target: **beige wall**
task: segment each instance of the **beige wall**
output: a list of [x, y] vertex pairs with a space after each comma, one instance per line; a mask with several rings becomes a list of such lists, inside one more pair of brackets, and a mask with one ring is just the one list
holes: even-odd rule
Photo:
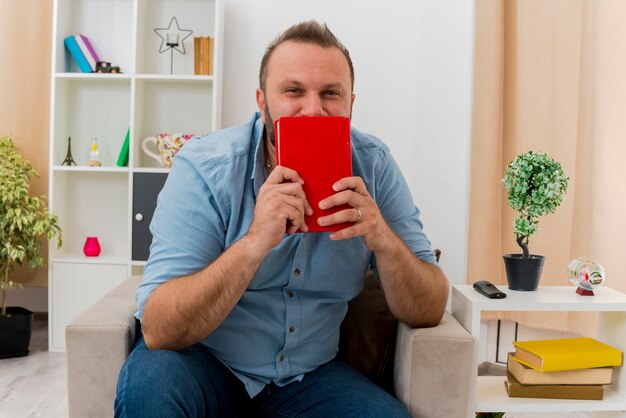
[[[0, 135], [11, 135], [20, 151], [33, 164], [40, 174], [40, 178], [32, 182], [32, 193], [36, 195], [48, 195], [48, 185], [50, 75], [52, 18], [52, 0], [0, 0]], [[16, 278], [29, 286], [47, 286], [47, 268], [43, 267], [31, 272], [26, 269], [18, 273]], [[44, 250], [47, 254], [47, 245]]]

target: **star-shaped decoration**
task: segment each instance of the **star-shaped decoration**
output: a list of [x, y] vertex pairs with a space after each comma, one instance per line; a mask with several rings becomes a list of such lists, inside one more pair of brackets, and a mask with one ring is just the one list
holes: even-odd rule
[[[181, 29], [175, 16], [172, 18], [167, 28], [155, 28], [154, 31], [162, 40], [162, 42], [159, 49], [159, 53], [162, 53], [166, 51], [171, 48], [174, 49], [183, 54], [185, 54], [184, 40], [190, 36], [194, 31], [186, 29]], [[178, 44], [174, 45], [168, 45], [167, 38], [168, 34], [177, 34], [179, 39]], [[171, 28], [175, 23], [175, 30]], [[182, 50], [178, 47], [182, 45]]]

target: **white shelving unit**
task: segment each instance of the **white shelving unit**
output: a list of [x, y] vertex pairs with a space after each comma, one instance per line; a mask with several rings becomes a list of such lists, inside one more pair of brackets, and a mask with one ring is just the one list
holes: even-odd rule
[[[129, 274], [141, 273], [146, 260], [133, 260], [133, 200], [136, 175], [162, 175], [169, 170], [143, 154], [141, 143], [144, 138], [161, 133], [203, 134], [221, 128], [223, 29], [223, 0], [54, 0], [50, 127], [50, 211], [59, 216], [65, 245], [59, 250], [52, 244], [49, 251], [49, 348], [52, 352], [65, 350], [64, 328], [71, 319], [114, 287]], [[87, 35], [100, 59], [121, 68], [122, 74], [81, 73], [64, 45], [67, 35]], [[170, 52], [159, 54], [161, 40], [153, 29], [168, 27], [172, 17], [176, 17], [181, 28], [193, 30], [193, 34], [184, 41], [185, 55], [174, 50], [172, 75], [170, 73]], [[215, 38], [214, 75], [194, 75], [194, 36], [211, 36]], [[86, 257], [81, 250], [87, 236], [98, 236], [102, 250], [100, 257]], [[91, 137], [97, 137], [102, 167], [87, 167]], [[115, 165], [128, 130], [130, 134], [129, 164], [126, 168]], [[68, 137], [72, 137], [71, 150], [77, 166], [61, 166], [68, 148]]]
[[[592, 337], [626, 352], [626, 295], [608, 287], [601, 287], [593, 297], [576, 295], [574, 286], [540, 286], [537, 291], [520, 291], [506, 290], [507, 297], [503, 299], [489, 299], [475, 291], [471, 285], [454, 285], [452, 291], [452, 314], [478, 341], [480, 337], [480, 320], [482, 311], [542, 311], [597, 312], [599, 316], [599, 326], [597, 335]], [[504, 376], [478, 376], [472, 386], [475, 401], [474, 410], [478, 412], [536, 412], [540, 416], [547, 416], [546, 412], [565, 412], [569, 411], [611, 413], [598, 416], [626, 417], [626, 373], [623, 366], [614, 369], [612, 385], [605, 387], [604, 399], [600, 401], [541, 399], [531, 398], [508, 398], [504, 384]], [[478, 369], [478, 345], [475, 345], [473, 364], [476, 376]]]

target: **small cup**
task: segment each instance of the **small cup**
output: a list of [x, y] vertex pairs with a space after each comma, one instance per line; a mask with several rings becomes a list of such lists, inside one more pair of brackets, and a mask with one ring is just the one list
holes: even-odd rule
[[[160, 133], [153, 137], [147, 137], [142, 142], [142, 149], [146, 154], [160, 163], [165, 167], [169, 168], [172, 164], [172, 160], [185, 143], [195, 135], [191, 134], [185, 134], [175, 133], [171, 134], [165, 133]], [[152, 143], [158, 152], [156, 153], [148, 148], [148, 144]]]

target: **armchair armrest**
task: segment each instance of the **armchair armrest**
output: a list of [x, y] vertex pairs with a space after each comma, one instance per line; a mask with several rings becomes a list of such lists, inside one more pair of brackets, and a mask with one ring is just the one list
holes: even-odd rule
[[68, 379], [68, 393], [69, 413], [71, 417], [109, 417], [113, 415], [113, 406], [117, 381], [120, 369], [136, 339], [137, 321], [134, 316], [137, 306], [134, 298], [136, 289], [142, 276], [131, 276], [110, 292], [84, 311], [66, 327], [66, 340]]
[[474, 402], [469, 395], [476, 392], [471, 390], [476, 380], [473, 374], [473, 358], [475, 339], [456, 320], [449, 312], [445, 312], [443, 319], [437, 327], [413, 329], [399, 322], [394, 365], [394, 385], [397, 397], [409, 410], [413, 417], [467, 417], [472, 415]]

